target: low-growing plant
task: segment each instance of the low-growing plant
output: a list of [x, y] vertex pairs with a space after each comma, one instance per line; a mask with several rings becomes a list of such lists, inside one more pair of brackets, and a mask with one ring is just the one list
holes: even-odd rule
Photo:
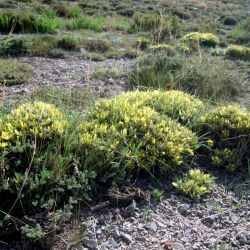
[[29, 50], [31, 55], [34, 56], [48, 56], [52, 50], [56, 48], [57, 45], [55, 36], [49, 35], [40, 35], [36, 34], [38, 35], [31, 35], [27, 37], [27, 43], [29, 43]]
[[186, 44], [197, 44], [201, 46], [210, 47], [215, 47], [219, 42], [219, 38], [215, 35], [211, 33], [205, 33], [194, 32], [186, 34], [184, 37], [182, 37], [180, 41]]
[[214, 179], [211, 175], [202, 173], [199, 169], [193, 169], [188, 172], [188, 176], [178, 179], [174, 182], [172, 183], [174, 187], [181, 191], [185, 194], [189, 196], [191, 198], [195, 200], [199, 200], [200, 199], [205, 195], [211, 192], [213, 188], [214, 183]]
[[159, 16], [161, 15], [146, 14], [142, 14], [136, 13], [133, 17], [133, 24], [131, 28], [131, 30], [140, 31], [149, 31], [155, 29], [159, 26], [161, 17]]
[[114, 79], [118, 79], [124, 76], [125, 76], [125, 74], [121, 72], [118, 68], [112, 68], [108, 67], [104, 68], [102, 67], [98, 67], [94, 69], [92, 73], [91, 71], [89, 78], [90, 80], [97, 79], [102, 80], [106, 80], [110, 78]]
[[153, 171], [159, 168], [161, 172], [178, 171], [187, 157], [194, 154], [194, 150], [197, 145], [197, 138], [191, 131], [170, 118], [161, 116], [155, 111], [148, 107], [143, 107], [139, 108], [138, 105], [130, 103], [118, 98], [111, 100], [105, 100], [98, 102], [90, 113], [87, 121], [82, 124], [81, 143], [86, 166], [97, 172], [100, 180], [107, 182], [107, 180], [116, 181], [124, 181], [124, 178], [129, 178], [139, 171]]
[[218, 167], [222, 168], [226, 168], [232, 171], [238, 167], [242, 167], [247, 160], [250, 156], [249, 150], [250, 144], [250, 116], [249, 112], [237, 106], [231, 105], [227, 106], [218, 107], [211, 111], [211, 112], [204, 115], [200, 118], [199, 126], [198, 126], [200, 134], [205, 134], [212, 142], [213, 140], [212, 150], [209, 150], [209, 155], [212, 159], [213, 164]]
[[24, 38], [14, 37], [8, 37], [8, 38], [0, 42], [0, 55], [9, 56], [18, 56], [23, 55], [29, 52], [28, 46], [26, 40], [22, 39]]
[[63, 36], [57, 40], [57, 46], [60, 48], [68, 50], [78, 50], [79, 46], [79, 43], [77, 38], [73, 36], [68, 35], [64, 35], [66, 36]]
[[0, 60], [0, 84], [3, 85], [9, 86], [10, 85], [24, 84], [28, 82], [32, 75], [32, 69], [29, 65], [22, 63], [20, 63], [14, 60], [2, 60], [4, 59]]
[[95, 52], [104, 53], [108, 51], [111, 47], [111, 44], [106, 39], [96, 38], [91, 38], [93, 39], [88, 39], [85, 43], [85, 48], [90, 52]]
[[175, 54], [175, 50], [174, 47], [168, 44], [158, 44], [154, 45], [150, 45], [149, 47], [149, 50], [155, 53], [156, 52], [160, 51], [164, 51], [167, 55], [172, 56]]
[[153, 188], [152, 194], [154, 198], [160, 201], [162, 201], [165, 195], [165, 194], [164, 190], [161, 190], [157, 188], [155, 188], [154, 190]]
[[230, 45], [225, 51], [225, 56], [231, 59], [237, 59], [241, 60], [250, 61], [250, 48], [245, 46], [235, 45]]

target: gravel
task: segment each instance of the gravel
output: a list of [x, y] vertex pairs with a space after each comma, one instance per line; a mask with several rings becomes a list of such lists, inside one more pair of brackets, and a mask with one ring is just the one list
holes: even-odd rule
[[[165, 197], [160, 202], [153, 198], [148, 203], [144, 200], [131, 200], [131, 203], [126, 206], [110, 206], [94, 213], [86, 210], [82, 211], [82, 216], [80, 216], [81, 224], [85, 231], [87, 239], [95, 239], [98, 245], [98, 249], [138, 249], [142, 250], [155, 249], [197, 250], [216, 249], [235, 249], [250, 250], [250, 197], [249, 193], [242, 196], [239, 196], [224, 185], [217, 183], [212, 194], [206, 197], [199, 202], [195, 202], [168, 187], [165, 191]], [[62, 237], [70, 241], [67, 237], [70, 226], [68, 226], [65, 232], [62, 233]], [[80, 250], [84, 243], [81, 243], [71, 249]], [[60, 242], [55, 249], [60, 249]], [[146, 189], [150, 189], [150, 181], [148, 181], [149, 185]]]
[[97, 67], [114, 68], [118, 69], [121, 73], [127, 72], [130, 68], [132, 60], [130, 59], [120, 59], [118, 60], [112, 59], [101, 62], [95, 62], [88, 60], [79, 58], [61, 59], [57, 59], [33, 57], [20, 57], [22, 58], [17, 58], [20, 62], [29, 64], [33, 69], [33, 75], [27, 84], [10, 86], [7, 89], [6, 97], [11, 98], [16, 98], [17, 96], [29, 93], [41, 87], [54, 87], [62, 89], [76, 88], [80, 89], [93, 91], [102, 97], [111, 97], [116, 95], [124, 89], [126, 80], [125, 78], [115, 79], [110, 78], [104, 81], [102, 80], [89, 80], [90, 73]]

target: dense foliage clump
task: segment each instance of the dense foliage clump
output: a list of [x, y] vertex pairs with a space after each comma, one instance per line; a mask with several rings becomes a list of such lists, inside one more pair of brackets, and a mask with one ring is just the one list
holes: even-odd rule
[[202, 173], [199, 169], [193, 169], [188, 172], [188, 176], [185, 177], [177, 180], [177, 181], [172, 183], [174, 187], [175, 187], [191, 198], [195, 200], [197, 200], [201, 199], [204, 195], [209, 193], [212, 191], [214, 183], [214, 179], [211, 175]]
[[165, 116], [169, 116], [170, 118], [175, 119], [179, 122], [184, 125], [189, 125], [193, 123], [197, 119], [204, 109], [204, 105], [201, 100], [193, 96], [183, 92], [174, 90], [168, 91], [162, 91], [157, 90], [153, 91], [138, 91], [125, 93], [120, 95], [117, 99], [121, 100], [138, 105], [140, 107], [146, 106], [152, 108], [160, 114]]
[[207, 135], [211, 141], [212, 148], [211, 155], [213, 163], [217, 166], [222, 168], [226, 168], [230, 170], [234, 170], [238, 167], [244, 165], [243, 164], [250, 155], [249, 153], [250, 143], [250, 113], [237, 106], [230, 105], [226, 106], [219, 107], [206, 114], [201, 117], [200, 121], [200, 125], [201, 133]]
[[86, 160], [86, 166], [92, 166], [102, 179], [114, 177], [124, 177], [136, 173], [138, 170], [151, 171], [158, 169], [163, 172], [172, 171], [178, 171], [179, 168], [174, 167], [182, 164], [187, 155], [194, 155], [194, 150], [197, 144], [197, 138], [190, 130], [168, 117], [163, 118], [154, 110], [148, 107], [141, 107], [119, 98], [114, 100], [105, 100], [97, 103], [91, 112], [87, 122], [82, 124], [81, 142]]
[[198, 44], [202, 46], [211, 47], [215, 47], [219, 42], [219, 40], [217, 36], [213, 34], [209, 33], [205, 33], [194, 32], [190, 33], [181, 38], [181, 42], [186, 43], [193, 43]]
[[245, 46], [236, 45], [232, 45], [228, 47], [225, 52], [225, 56], [231, 59], [237, 59], [241, 60], [250, 61], [250, 48]]

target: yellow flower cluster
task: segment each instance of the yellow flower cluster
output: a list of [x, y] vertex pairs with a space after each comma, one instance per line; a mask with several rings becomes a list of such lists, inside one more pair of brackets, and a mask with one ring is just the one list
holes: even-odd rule
[[1, 123], [0, 142], [0, 148], [4, 148], [10, 145], [15, 144], [19, 139], [26, 138], [40, 139], [45, 140], [50, 138], [54, 135], [62, 134], [67, 126], [67, 122], [64, 118], [60, 111], [52, 105], [41, 102], [36, 102], [34, 103], [29, 103], [21, 105], [17, 108], [13, 110], [5, 117]]
[[191, 42], [197, 43], [201, 45], [214, 47], [215, 45], [219, 43], [219, 40], [217, 36], [211, 33], [206, 33], [192, 32], [187, 34], [183, 37], [181, 38], [180, 42], [187, 43], [193, 43]]
[[214, 179], [211, 175], [202, 173], [199, 169], [194, 169], [189, 171], [188, 176], [182, 179], [178, 179], [177, 181], [172, 183], [174, 187], [175, 187], [183, 192], [187, 195], [196, 200], [200, 199], [206, 194], [211, 192], [214, 184]]
[[162, 115], [165, 115], [177, 120], [183, 124], [187, 125], [186, 124], [191, 122], [198, 117], [200, 113], [204, 110], [204, 105], [202, 101], [186, 93], [179, 91], [172, 90], [170, 91], [164, 91], [157, 90], [153, 91], [148, 91], [140, 92], [140, 91], [124, 93], [117, 97], [117, 100], [124, 101], [138, 105], [138, 107], [142, 107], [147, 106], [153, 109]]
[[213, 132], [218, 133], [218, 135], [222, 138], [227, 138], [235, 136], [250, 136], [250, 113], [236, 105], [228, 105], [230, 106], [225, 106], [219, 107], [212, 111], [213, 112], [208, 113], [201, 117], [200, 122], [204, 124], [204, 126], [209, 126], [208, 130], [209, 129]]
[[105, 167], [119, 168], [119, 166], [126, 169], [132, 169], [136, 167], [143, 169], [152, 170], [153, 167], [159, 167], [162, 171], [166, 171], [170, 169], [170, 165], [180, 165], [183, 161], [185, 155], [192, 155], [198, 141], [196, 135], [192, 133], [189, 129], [183, 126], [177, 122], [169, 118], [160, 116], [154, 109], [146, 106], [139, 107], [137, 103], [133, 103], [131, 100], [125, 101], [125, 94], [112, 100], [103, 100], [97, 103], [89, 115], [88, 120], [82, 124], [81, 142], [88, 162], [89, 162], [98, 169], [103, 168], [104, 173], [108, 172]]

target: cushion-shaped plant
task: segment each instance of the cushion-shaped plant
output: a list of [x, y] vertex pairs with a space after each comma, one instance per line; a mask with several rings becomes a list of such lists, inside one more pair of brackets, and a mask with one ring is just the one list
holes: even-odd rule
[[215, 47], [219, 42], [219, 38], [215, 35], [211, 33], [206, 33], [192, 32], [187, 34], [183, 37], [182, 37], [180, 41], [184, 43], [196, 43], [202, 46], [209, 47]]
[[212, 156], [214, 164], [218, 166], [225, 167], [231, 170], [235, 170], [240, 163], [250, 156], [250, 113], [242, 108], [234, 105], [226, 106], [218, 107], [209, 113], [203, 115], [200, 119], [200, 124], [199, 126], [201, 134], [206, 134], [213, 142], [213, 146], [214, 152], [212, 152]]
[[88, 120], [82, 124], [81, 142], [83, 147], [85, 162], [86, 166], [92, 166], [100, 176], [105, 180], [113, 176], [120, 177], [130, 176], [140, 170], [152, 171], [158, 167], [162, 172], [173, 171], [179, 171], [174, 167], [181, 165], [187, 155], [193, 155], [193, 151], [197, 144], [197, 137], [188, 129], [177, 122], [169, 118], [163, 118], [154, 110], [148, 107], [140, 107], [136, 104], [133, 104], [123, 99], [116, 99], [112, 100], [105, 100], [98, 102], [90, 114]]
[[250, 48], [245, 46], [237, 45], [230, 45], [225, 51], [225, 56], [231, 59], [237, 59], [241, 60], [250, 61]]
[[184, 193], [192, 198], [192, 199], [197, 200], [201, 199], [204, 195], [211, 192], [214, 184], [214, 179], [211, 175], [202, 173], [199, 169], [194, 169], [189, 171], [188, 176], [185, 177], [181, 179], [177, 179], [176, 182], [172, 182], [173, 186], [180, 190]]
[[0, 144], [2, 149], [8, 146], [14, 145], [21, 141], [28, 139], [33, 141], [36, 140], [40, 140], [45, 141], [52, 138], [57, 135], [62, 135], [67, 125], [67, 122], [60, 111], [52, 105], [41, 102], [37, 102], [33, 103], [29, 103], [20, 105], [19, 107], [11, 111], [5, 118], [2, 123], [2, 127], [0, 135]]
[[162, 115], [168, 116], [173, 119], [175, 119], [179, 122], [185, 125], [193, 123], [198, 117], [204, 109], [204, 105], [202, 101], [195, 97], [189, 94], [179, 91], [174, 90], [166, 91], [154, 90], [156, 91], [142, 91], [128, 92], [120, 95], [116, 99], [121, 100], [136, 104], [140, 107], [146, 106], [150, 107], [155, 110]]

